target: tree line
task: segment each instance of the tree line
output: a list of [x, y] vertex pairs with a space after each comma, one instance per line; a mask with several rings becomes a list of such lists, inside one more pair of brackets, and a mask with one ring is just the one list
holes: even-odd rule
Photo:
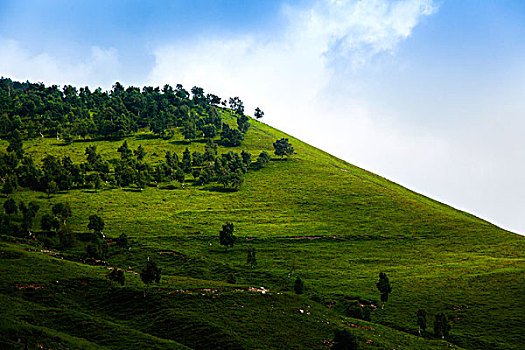
[[162, 183], [176, 181], [183, 187], [186, 180], [186, 176], [191, 174], [196, 185], [204, 185], [214, 182], [235, 190], [239, 189], [249, 168], [256, 170], [264, 168], [270, 160], [270, 155], [265, 151], [261, 152], [256, 159], [252, 161], [252, 155], [244, 150], [239, 153], [232, 151], [218, 155], [217, 150], [217, 144], [212, 140], [208, 140], [203, 153], [197, 151], [191, 152], [187, 147], [180, 158], [176, 153], [166, 152], [164, 160], [155, 165], [144, 161], [147, 153], [141, 145], [135, 149], [131, 149], [126, 140], [116, 149], [121, 157], [107, 160], [103, 158], [97, 150], [97, 146], [88, 146], [85, 150], [86, 161], [79, 163], [74, 163], [69, 156], [58, 157], [48, 155], [42, 159], [42, 163], [39, 167], [30, 155], [25, 155], [22, 146], [21, 140], [17, 137], [9, 140], [8, 153], [0, 153], [0, 176], [3, 180], [1, 192], [8, 195], [16, 191], [18, 187], [23, 187], [46, 192], [49, 197], [59, 191], [65, 191], [75, 188], [92, 188], [96, 191], [103, 186], [124, 187], [134, 185], [141, 189], [147, 185], [158, 186]]
[[[188, 92], [180, 83], [174, 88], [167, 83], [163, 88], [148, 86], [142, 88], [131, 86], [126, 88], [117, 81], [109, 92], [98, 88], [93, 91], [88, 86], [79, 88], [67, 84], [61, 89], [56, 85], [46, 86], [42, 83], [19, 82], [6, 78], [0, 78], [0, 136], [6, 138], [16, 130], [26, 138], [45, 137], [55, 137], [70, 142], [75, 138], [119, 139], [132, 134], [140, 129], [148, 128], [158, 137], [171, 138], [179, 128], [186, 140], [193, 140], [199, 138], [213, 138], [219, 134], [224, 146], [238, 146], [250, 126], [249, 119], [244, 113], [244, 105], [240, 97], [233, 97], [226, 101], [214, 94], [204, 92], [202, 88], [195, 86]], [[228, 110], [237, 121], [236, 129], [223, 122], [221, 115], [221, 110]], [[265, 114], [258, 106], [253, 114], [259, 120]]]

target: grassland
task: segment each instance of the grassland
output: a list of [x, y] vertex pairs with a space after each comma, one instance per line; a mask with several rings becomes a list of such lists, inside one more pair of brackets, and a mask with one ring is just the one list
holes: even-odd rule
[[[44, 193], [22, 190], [11, 196], [17, 200], [35, 200], [41, 207], [37, 219], [55, 203], [68, 201], [74, 209], [70, 224], [75, 232], [85, 232], [89, 215], [97, 213], [106, 221], [105, 234], [112, 238], [124, 233], [131, 239], [131, 250], [124, 253], [111, 247], [108, 264], [131, 271], [140, 271], [147, 257], [152, 257], [163, 269], [163, 279], [146, 298], [140, 298], [143, 288], [137, 275], [128, 272], [126, 287], [111, 287], [105, 279], [106, 269], [69, 261], [26, 249], [41, 249], [36, 242], [5, 242], [0, 248], [5, 253], [0, 260], [3, 320], [0, 330], [13, 347], [19, 337], [51, 347], [94, 347], [125, 348], [137, 343], [147, 348], [205, 348], [211, 346], [227, 348], [329, 348], [323, 340], [331, 339], [334, 328], [351, 322], [362, 348], [447, 348], [447, 342], [417, 337], [416, 310], [423, 307], [429, 314], [429, 331], [435, 314], [444, 311], [452, 320], [451, 342], [454, 346], [475, 349], [520, 349], [525, 343], [525, 239], [480, 219], [420, 195], [378, 176], [345, 162], [261, 123], [254, 121], [241, 148], [219, 148], [219, 153], [243, 149], [255, 155], [263, 150], [270, 151], [276, 138], [288, 137], [297, 152], [287, 162], [275, 158], [264, 170], [249, 171], [240, 192], [225, 191], [218, 185], [193, 186], [190, 175], [184, 189], [169, 190], [158, 187], [68, 191], [48, 198]], [[36, 139], [24, 144], [25, 149], [37, 162], [47, 154], [59, 156], [68, 155], [77, 163], [85, 160], [84, 149], [94, 144], [105, 159], [116, 158], [122, 141], [73, 142], [70, 146], [53, 139]], [[372, 324], [343, 317], [342, 312], [349, 298], [377, 304], [379, 297], [375, 284], [380, 271], [388, 273], [394, 289], [385, 308], [372, 311]], [[181, 155], [184, 149], [203, 151], [204, 142], [187, 143], [181, 139], [162, 140], [144, 132], [126, 139], [132, 149], [142, 145], [147, 152], [146, 161], [153, 163], [160, 161], [167, 150]], [[227, 220], [235, 223], [236, 246], [226, 252], [218, 243], [218, 231]], [[295, 275], [305, 280], [306, 291], [302, 297], [292, 293]], [[247, 248], [256, 247], [258, 266], [251, 270], [246, 263]], [[249, 286], [269, 288], [269, 293], [248, 292]], [[78, 244], [65, 254], [82, 254], [83, 245]], [[19, 289], [20, 284], [43, 286]], [[310, 314], [297, 311], [311, 310]]]

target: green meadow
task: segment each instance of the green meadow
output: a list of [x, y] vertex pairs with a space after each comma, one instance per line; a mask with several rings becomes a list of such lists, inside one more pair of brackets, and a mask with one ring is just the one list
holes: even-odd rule
[[[195, 185], [192, 176], [187, 174], [184, 186], [151, 185], [141, 190], [133, 186], [128, 188], [74, 189], [49, 196], [26, 188], [8, 196], [18, 201], [34, 201], [41, 206], [34, 223], [38, 238], [40, 219], [56, 203], [69, 201], [73, 214], [68, 222], [75, 233], [87, 233], [88, 216], [96, 214], [105, 220], [104, 234], [112, 239], [126, 233], [131, 243], [128, 251], [110, 245], [106, 266], [92, 266], [77, 258], [85, 253], [85, 243], [79, 240], [66, 251], [49, 248], [39, 240], [14, 238], [4, 231], [0, 244], [1, 304], [0, 339], [6, 348], [38, 347], [51, 348], [128, 348], [328, 349], [335, 329], [346, 328], [357, 337], [360, 349], [428, 349], [437, 348], [500, 349], [522, 349], [525, 342], [525, 239], [476, 217], [433, 200], [334, 157], [258, 121], [253, 120], [241, 147], [219, 147], [218, 153], [249, 151], [254, 159], [262, 150], [272, 154], [272, 160], [263, 170], [249, 170], [239, 191], [228, 190], [217, 184]], [[45, 155], [70, 156], [74, 163], [85, 162], [85, 147], [95, 145], [104, 159], [119, 158], [117, 150], [124, 141], [75, 140], [70, 145], [49, 137], [24, 141], [24, 150], [39, 164]], [[180, 156], [187, 146], [192, 151], [204, 151], [205, 142], [187, 142], [179, 135], [167, 141], [145, 131], [125, 139], [133, 150], [141, 144], [147, 153], [144, 161], [155, 164], [163, 160], [167, 150]], [[144, 286], [138, 275], [149, 256], [163, 269], [160, 283], [152, 285], [144, 299]], [[371, 322], [346, 317], [344, 310], [352, 300], [372, 305]], [[443, 311], [452, 322], [448, 342], [433, 337], [434, 315]], [[225, 222], [234, 222], [236, 243], [226, 251], [219, 243], [218, 234]], [[380, 271], [387, 273], [393, 290], [383, 310], [376, 285]], [[273, 156], [273, 141], [287, 136], [296, 151], [290, 158]], [[112, 285], [106, 277], [109, 266], [127, 270], [125, 286]], [[418, 336], [416, 310], [426, 309], [428, 326], [422, 337]], [[250, 247], [256, 248], [257, 266], [251, 269], [245, 260]], [[303, 295], [294, 294], [293, 284], [298, 276], [305, 282]], [[41, 252], [46, 248], [57, 253]]]

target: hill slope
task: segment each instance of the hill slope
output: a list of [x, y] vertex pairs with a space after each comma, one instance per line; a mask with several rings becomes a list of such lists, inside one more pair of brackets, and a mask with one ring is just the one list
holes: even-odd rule
[[[69, 222], [74, 232], [86, 232], [89, 215], [97, 214], [105, 219], [107, 237], [115, 238], [124, 233], [130, 238], [131, 251], [122, 252], [110, 246], [108, 265], [139, 272], [149, 256], [162, 267], [163, 277], [146, 298], [141, 298], [142, 286], [137, 275], [127, 272], [127, 286], [111, 288], [104, 277], [106, 269], [58, 259], [26, 249], [42, 250], [41, 242], [19, 240], [2, 245], [2, 313], [5, 317], [0, 330], [13, 347], [19, 338], [41, 343], [48, 347], [125, 347], [136, 343], [148, 348], [203, 348], [211, 346], [227, 348], [327, 348], [325, 340], [332, 338], [334, 328], [350, 324], [362, 348], [424, 348], [448, 346], [438, 340], [417, 338], [416, 310], [423, 307], [429, 314], [429, 332], [435, 313], [444, 312], [452, 319], [451, 342], [464, 348], [519, 349], [525, 342], [525, 296], [523, 292], [525, 273], [525, 240], [473, 216], [432, 200], [345, 162], [254, 120], [241, 147], [219, 148], [219, 153], [244, 150], [256, 155], [263, 150], [273, 152], [272, 142], [283, 137], [288, 137], [297, 152], [285, 162], [275, 157], [264, 169], [248, 172], [240, 191], [226, 191], [216, 184], [197, 186], [188, 181], [184, 189], [168, 189], [164, 187], [128, 188], [106, 188], [101, 190], [71, 189], [48, 198], [42, 193], [23, 189], [9, 196], [17, 201], [34, 201], [41, 206], [35, 222], [56, 203], [68, 201], [74, 212]], [[38, 162], [46, 155], [70, 156], [74, 162], [85, 161], [85, 147], [95, 144], [104, 158], [117, 158], [122, 141], [98, 141], [74, 142], [68, 145], [50, 138], [39, 138], [24, 142], [24, 150]], [[133, 150], [142, 145], [146, 152], [146, 161], [156, 164], [162, 160], [166, 150], [181, 155], [186, 147], [203, 152], [204, 142], [185, 142], [179, 134], [168, 140], [156, 138], [145, 130], [125, 139]], [[385, 309], [376, 308], [370, 317], [374, 325], [342, 316], [351, 299], [378, 305], [379, 295], [375, 285], [379, 271], [388, 273], [393, 289]], [[238, 239], [234, 247], [225, 252], [217, 238], [222, 224], [233, 221]], [[248, 247], [256, 247], [258, 265], [253, 270], [245, 264]], [[305, 295], [295, 296], [292, 283], [298, 275], [305, 283]], [[85, 246], [80, 241], [65, 254], [83, 254]], [[249, 286], [269, 288], [270, 293], [249, 292]]]

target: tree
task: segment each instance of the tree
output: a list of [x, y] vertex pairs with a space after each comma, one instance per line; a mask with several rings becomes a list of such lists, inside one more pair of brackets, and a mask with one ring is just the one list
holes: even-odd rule
[[211, 105], [217, 105], [221, 103], [221, 98], [219, 96], [212, 94], [207, 94], [206, 97], [207, 103]]
[[126, 249], [128, 248], [129, 244], [127, 236], [125, 233], [123, 233], [117, 238], [116, 242], [119, 247]]
[[204, 160], [209, 162], [213, 162], [215, 159], [217, 155], [217, 144], [212, 141], [214, 140], [208, 139], [205, 146], [205, 152], [203, 156]]
[[363, 307], [361, 305], [357, 300], [352, 300], [354, 301], [349, 302], [346, 308], [345, 307], [345, 312], [346, 316], [359, 319], [362, 319], [366, 321], [371, 321], [370, 309], [371, 308], [367, 305]]
[[388, 301], [388, 297], [392, 290], [392, 288], [389, 282], [389, 280], [386, 274], [387, 273], [381, 272], [379, 275], [379, 280], [376, 284], [378, 290], [380, 291], [382, 304], [382, 309], [384, 309], [384, 303]]
[[126, 160], [127, 160], [132, 157], [131, 156], [133, 153], [131, 149], [129, 147], [126, 140], [117, 150], [121, 155], [121, 159]]
[[61, 225], [61, 226], [58, 232], [60, 246], [63, 250], [72, 246], [74, 241], [73, 233], [69, 225], [65, 224], [67, 225]]
[[214, 174], [213, 169], [209, 166], [207, 166], [200, 172], [199, 177], [196, 184], [203, 185], [210, 183], [212, 181]]
[[147, 152], [145, 152], [144, 147], [143, 149], [142, 145], [138, 145], [140, 146], [134, 152], [134, 154], [138, 161], [142, 161], [144, 158]]
[[258, 106], [255, 110], [255, 114], [254, 115], [257, 119], [261, 119], [264, 115], [264, 113]]
[[89, 216], [89, 221], [88, 226], [87, 226], [89, 230], [92, 230], [97, 234], [103, 237], [103, 233], [102, 233], [104, 226], [104, 220], [96, 214], [92, 214], [94, 215]]
[[210, 139], [216, 136], [217, 132], [217, 129], [215, 125], [211, 124], [207, 124], [202, 127], [202, 131], [205, 138]]
[[370, 322], [371, 320], [371, 313], [372, 309], [369, 305], [365, 305], [365, 307], [363, 309], [363, 320]]
[[357, 340], [355, 336], [350, 333], [347, 329], [336, 329], [334, 332], [333, 346], [330, 348], [333, 350], [358, 350]]
[[182, 168], [185, 173], [190, 173], [191, 171], [191, 154], [188, 148], [186, 146], [185, 152], [184, 150], [181, 164]]
[[86, 252], [88, 257], [95, 259], [104, 259], [107, 254], [107, 250], [108, 252], [107, 246], [104, 241], [101, 240], [95, 237], [96, 238], [92, 239], [92, 243], [86, 246]]
[[52, 207], [52, 211], [55, 216], [60, 218], [62, 219], [64, 224], [66, 224], [67, 218], [71, 217], [72, 213], [72, 211], [69, 203], [67, 202], [65, 203], [57, 203]]
[[248, 250], [247, 255], [247, 264], [253, 269], [257, 264], [256, 255], [256, 251], [254, 247], [250, 247]]
[[184, 89], [182, 84], [177, 84], [176, 86], [175, 95], [179, 98], [183, 100], [187, 100], [189, 97], [189, 93]]
[[47, 184], [46, 189], [46, 193], [47, 191], [48, 198], [50, 198], [51, 194], [56, 194], [58, 191], [58, 187], [55, 181], [49, 181]]
[[230, 96], [229, 101], [229, 103], [230, 109], [236, 113], [237, 114], [242, 115], [244, 112], [244, 106], [242, 100], [241, 101], [239, 97], [235, 97], [231, 98]]
[[269, 162], [271, 158], [269, 154], [265, 151], [264, 151], [259, 154], [259, 155], [256, 162], [255, 163], [255, 169], [259, 170], [265, 167]]
[[18, 129], [15, 129], [14, 131], [10, 133], [8, 140], [9, 140], [9, 144], [7, 148], [7, 152], [14, 152], [16, 155], [18, 159], [22, 159], [24, 153], [23, 148], [23, 144], [21, 134]]
[[435, 315], [434, 326], [434, 332], [436, 337], [440, 337], [442, 339], [446, 339], [449, 337], [449, 333], [451, 328], [447, 317], [444, 313], [440, 313]]
[[195, 182], [200, 175], [201, 171], [201, 169], [199, 168], [194, 168], [192, 171], [192, 177], [193, 175]]
[[425, 331], [427, 325], [427, 321], [426, 318], [427, 314], [425, 310], [423, 309], [418, 309], [417, 313], [416, 314], [417, 316], [418, 332], [421, 337], [421, 331]]
[[225, 146], [232, 147], [236, 147], [241, 145], [241, 141], [243, 140], [243, 134], [237, 129], [233, 129], [226, 123], [224, 123], [223, 126], [221, 134], [221, 143]]
[[113, 270], [108, 274], [108, 278], [111, 282], [112, 281], [119, 283], [122, 287], [125, 283], [125, 275], [123, 271], [119, 269], [115, 268], [113, 268]]
[[14, 199], [10, 198], [5, 201], [3, 206], [5, 211], [7, 215], [16, 214], [18, 211], [18, 207]]
[[192, 100], [196, 105], [200, 104], [204, 104], [206, 103], [206, 99], [203, 88], [195, 86], [191, 89], [192, 96], [193, 94]]
[[294, 149], [290, 143], [289, 142], [287, 138], [282, 138], [273, 143], [273, 145], [275, 152], [274, 152], [277, 156], [281, 156], [281, 158], [284, 156], [288, 156], [294, 153]]
[[97, 154], [97, 151], [96, 146], [90, 146], [85, 149], [85, 155], [87, 155], [87, 161], [90, 166], [94, 169], [96, 168], [98, 164], [102, 162], [102, 158], [100, 154]]
[[251, 163], [251, 155], [250, 153], [243, 150], [241, 153], [241, 157], [246, 167], [248, 167]]
[[191, 140], [196, 138], [197, 136], [197, 131], [195, 123], [191, 120], [189, 120], [185, 122], [184, 125], [182, 132], [183, 135], [186, 140]]
[[219, 234], [220, 244], [221, 245], [225, 246], [226, 252], [228, 247], [233, 247], [235, 242], [236, 238], [233, 233], [234, 231], [234, 227], [233, 223], [227, 223], [224, 225], [222, 225], [222, 229]]
[[18, 186], [16, 177], [14, 176], [9, 176], [5, 181], [1, 191], [3, 194], [7, 194], [7, 195], [11, 194], [16, 190], [17, 186]]
[[232, 188], [238, 191], [240, 187], [244, 181], [244, 174], [241, 169], [237, 169], [234, 171], [230, 171], [227, 176], [227, 183], [231, 184]]
[[248, 130], [250, 126], [249, 119], [248, 117], [244, 115], [241, 115], [237, 117], [238, 130], [242, 133], [245, 134]]
[[90, 176], [90, 181], [93, 185], [94, 189], [95, 187], [95, 191], [96, 193], [98, 189], [100, 189], [102, 182], [101, 178], [99, 174], [100, 173], [95, 173]]
[[185, 174], [183, 170], [179, 167], [178, 166], [175, 170], [175, 181], [176, 179], [179, 183], [183, 184], [185, 180]]
[[201, 166], [202, 165], [204, 161], [203, 154], [197, 151], [194, 151], [191, 156], [192, 166], [197, 167]]
[[41, 221], [41, 228], [46, 231], [51, 231], [53, 228], [56, 232], [60, 226], [60, 223], [58, 219], [54, 216], [46, 213], [42, 216]]
[[146, 288], [144, 292], [144, 297], [146, 297], [146, 291], [150, 284], [154, 282], [157, 283], [161, 282], [160, 281], [161, 275], [161, 269], [159, 268], [158, 267], [156, 263], [149, 259], [149, 256], [145, 267], [141, 272], [140, 275], [141, 279], [146, 286]]
[[28, 232], [31, 236], [31, 231], [33, 223], [33, 221], [40, 207], [34, 202], [29, 202], [28, 206], [27, 206], [22, 202], [20, 202], [19, 208], [23, 215], [22, 222], [22, 229]]
[[303, 294], [304, 290], [304, 284], [303, 280], [299, 277], [297, 277], [294, 284], [294, 290], [296, 294]]

